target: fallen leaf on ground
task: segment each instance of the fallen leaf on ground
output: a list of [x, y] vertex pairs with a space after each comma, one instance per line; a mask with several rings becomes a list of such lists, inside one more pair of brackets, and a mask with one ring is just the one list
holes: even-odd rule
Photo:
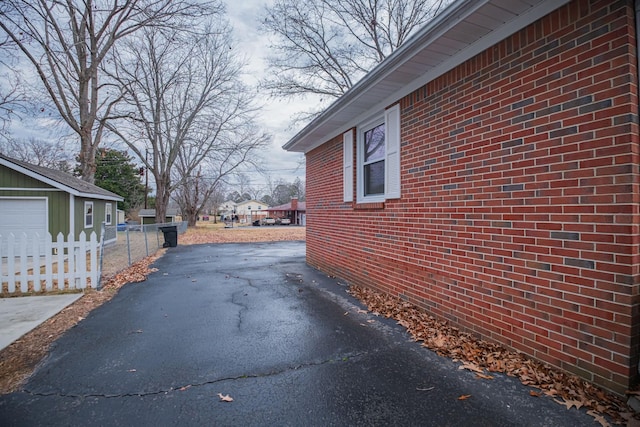
[[466, 400], [470, 398], [471, 397], [470, 393], [469, 395], [462, 395], [458, 397], [458, 400]]
[[474, 364], [468, 363], [464, 363], [464, 364], [459, 366], [458, 369], [460, 370], [465, 369], [474, 372], [478, 373], [482, 373], [485, 371], [478, 366]]
[[600, 423], [601, 426], [605, 427], [609, 427], [611, 426], [605, 418], [600, 414], [599, 414], [592, 410], [588, 410], [590, 411], [587, 411], [587, 414], [592, 416], [596, 422]]
[[554, 399], [555, 402], [561, 405], [565, 405], [567, 409], [570, 409], [575, 406], [577, 408], [575, 409], [579, 409], [583, 406], [582, 402], [575, 400], [567, 400], [561, 401], [557, 399]]
[[233, 402], [233, 398], [228, 395], [223, 395], [220, 393], [218, 393], [218, 397], [219, 397], [221, 401], [226, 402]]
[[481, 373], [476, 373], [476, 378], [480, 379], [493, 380], [494, 378], [493, 376]]
[[[407, 329], [413, 339], [440, 356], [464, 363], [459, 368], [483, 374], [485, 372], [498, 372], [518, 379], [524, 384], [540, 390], [529, 393], [533, 396], [544, 395], [561, 399], [565, 401], [579, 402], [582, 407], [611, 417], [617, 425], [627, 422], [622, 418], [621, 413], [633, 412], [623, 400], [572, 374], [555, 369], [543, 363], [528, 358], [520, 353], [512, 351], [498, 344], [482, 340], [451, 325], [446, 321], [437, 319], [421, 308], [403, 299], [360, 286], [353, 285], [348, 288], [348, 293], [357, 298], [366, 305], [370, 312], [378, 313], [386, 318], [391, 318]], [[570, 407], [577, 405], [573, 402]]]

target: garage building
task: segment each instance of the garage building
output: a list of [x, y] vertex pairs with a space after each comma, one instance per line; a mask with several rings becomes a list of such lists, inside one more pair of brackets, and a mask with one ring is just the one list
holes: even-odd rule
[[[123, 198], [116, 194], [81, 180], [68, 173], [31, 164], [0, 155], [0, 235], [5, 236], [11, 233], [17, 236], [24, 232], [31, 238], [36, 235], [43, 241], [47, 232], [55, 238], [60, 231], [66, 238], [70, 233], [76, 241], [83, 230], [88, 238], [93, 230], [100, 237], [102, 223], [115, 226], [117, 205]], [[105, 240], [115, 240], [115, 234], [105, 237]]]

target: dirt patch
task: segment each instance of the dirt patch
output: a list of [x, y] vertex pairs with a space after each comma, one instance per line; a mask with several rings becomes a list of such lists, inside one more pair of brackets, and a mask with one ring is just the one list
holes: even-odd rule
[[295, 226], [261, 226], [257, 227], [249, 226], [242, 226], [231, 228], [226, 228], [222, 225], [200, 225], [194, 229], [188, 229], [186, 233], [178, 236], [178, 244], [183, 245], [215, 243], [254, 242], [279, 241], [306, 240], [306, 228]]
[[[68, 330], [82, 320], [94, 309], [112, 298], [124, 284], [145, 281], [148, 274], [154, 271], [149, 266], [165, 253], [166, 249], [160, 249], [154, 254], [141, 260], [124, 270], [103, 281], [102, 290], [87, 289], [81, 298], [48, 320], [7, 347], [0, 352], [0, 395], [18, 390], [33, 372], [38, 363], [46, 356], [52, 343]], [[223, 225], [215, 224], [207, 224], [196, 227], [179, 236], [179, 245], [218, 243], [253, 242], [296, 240], [305, 240], [305, 228], [293, 226], [285, 227], [237, 227], [225, 229]]]

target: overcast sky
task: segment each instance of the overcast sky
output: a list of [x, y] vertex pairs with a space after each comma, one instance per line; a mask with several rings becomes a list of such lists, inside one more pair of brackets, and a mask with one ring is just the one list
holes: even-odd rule
[[[296, 176], [305, 179], [304, 158], [301, 153], [288, 153], [281, 148], [300, 128], [289, 129], [292, 121], [291, 117], [296, 113], [308, 109], [301, 101], [288, 102], [271, 99], [265, 93], [256, 93], [257, 100], [265, 105], [260, 125], [273, 136], [272, 151], [268, 158], [268, 168], [274, 172], [269, 172], [274, 179], [282, 178], [290, 182], [294, 180]], [[255, 86], [265, 69], [264, 55], [268, 43], [258, 31], [260, 16], [265, 5], [270, 0], [222, 0], [226, 3], [228, 17], [234, 28], [234, 36], [238, 43], [239, 50], [248, 56], [250, 62], [247, 83]]]
[[[256, 92], [256, 101], [264, 106], [259, 123], [267, 133], [271, 134], [273, 138], [270, 150], [265, 152], [265, 162], [264, 166], [273, 181], [281, 178], [290, 183], [298, 177], [305, 180], [304, 156], [299, 153], [288, 153], [281, 148], [296, 131], [290, 129], [292, 115], [306, 108], [302, 103], [279, 101], [268, 98], [266, 94]], [[233, 35], [238, 44], [238, 50], [248, 57], [250, 61], [246, 78], [246, 83], [255, 87], [265, 68], [263, 57], [267, 44], [263, 37], [258, 34], [259, 17], [267, 0], [221, 0], [226, 4], [228, 17], [234, 28]], [[56, 120], [54, 113], [49, 120], [46, 112], [31, 120], [13, 120], [10, 128], [14, 137], [24, 139], [33, 138], [45, 140], [56, 135], [62, 134], [71, 135], [67, 125]], [[261, 187], [265, 182], [264, 178], [255, 173], [250, 176], [252, 186]], [[28, 68], [25, 72], [32, 71]]]

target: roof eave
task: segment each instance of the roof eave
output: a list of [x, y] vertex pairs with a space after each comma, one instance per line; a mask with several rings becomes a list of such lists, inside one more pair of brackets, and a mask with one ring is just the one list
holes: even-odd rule
[[531, 1], [532, 5], [525, 11], [509, 21], [492, 27], [489, 33], [476, 39], [449, 57], [444, 59], [419, 77], [404, 83], [401, 89], [391, 91], [372, 104], [368, 101], [366, 111], [360, 114], [353, 114], [341, 121], [342, 127], [327, 128], [327, 123], [342, 114], [350, 107], [356, 104], [371, 88], [382, 82], [393, 82], [394, 73], [400, 66], [411, 63], [420, 52], [427, 49], [448, 31], [467, 20], [483, 6], [489, 4], [493, 0], [458, 0], [450, 5], [447, 9], [428, 24], [358, 82], [353, 87], [283, 145], [283, 150], [306, 153], [344, 132], [355, 125], [373, 111], [382, 109], [493, 45], [565, 4], [571, 0], [549, 0]]
[[124, 201], [124, 198], [120, 196], [113, 196], [97, 194], [78, 192], [77, 198], [78, 197], [88, 198], [95, 199], [113, 201]]
[[0, 157], [0, 164], [23, 174], [58, 189], [62, 190], [71, 194], [75, 196], [81, 196], [80, 192], [70, 187], [35, 172], [22, 166]]
[[114, 196], [83, 192], [66, 185], [20, 165], [12, 162], [10, 160], [0, 157], [0, 164], [39, 181], [58, 189], [66, 192], [76, 197], [81, 197], [104, 200], [123, 201], [124, 198], [114, 193]]

